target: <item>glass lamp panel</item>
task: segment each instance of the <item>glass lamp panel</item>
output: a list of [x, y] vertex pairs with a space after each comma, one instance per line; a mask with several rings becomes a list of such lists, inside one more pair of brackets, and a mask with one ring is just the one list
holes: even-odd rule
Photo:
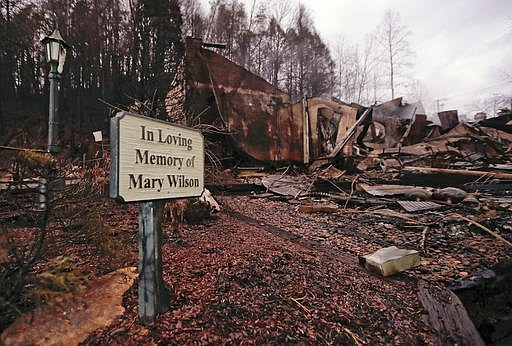
[[51, 52], [50, 54], [51, 47], [50, 49], [50, 44], [48, 41], [45, 45], [46, 57], [46, 61], [49, 62], [51, 61]]
[[57, 41], [50, 41], [49, 45], [50, 47], [50, 62], [57, 62], [59, 61], [60, 43]]
[[61, 46], [60, 49], [59, 60], [57, 70], [58, 73], [62, 74], [67, 52], [64, 46]]

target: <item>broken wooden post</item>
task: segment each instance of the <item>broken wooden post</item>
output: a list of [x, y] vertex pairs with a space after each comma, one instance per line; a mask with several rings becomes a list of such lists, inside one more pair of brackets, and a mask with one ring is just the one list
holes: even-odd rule
[[338, 141], [338, 143], [332, 151], [331, 153], [324, 157], [327, 158], [332, 159], [336, 158], [341, 150], [346, 144], [349, 140], [356, 132], [357, 127], [365, 121], [369, 113], [370, 115], [371, 108], [368, 108], [346, 133], [342, 139]]
[[418, 280], [418, 296], [427, 314], [425, 322], [437, 331], [436, 340], [438, 344], [447, 344], [450, 339], [450, 344], [465, 345], [484, 346], [485, 344], [474, 324], [460, 300], [455, 294], [448, 289], [439, 287], [434, 287], [422, 280]]
[[139, 299], [139, 318], [143, 324], [151, 324], [157, 314], [167, 311], [170, 306], [170, 296], [163, 280], [161, 246], [161, 219], [164, 200], [176, 198], [200, 197], [204, 189], [204, 141], [201, 132], [158, 120], [120, 111], [111, 121], [111, 156], [110, 197], [123, 202], [139, 201], [139, 285], [138, 289]]

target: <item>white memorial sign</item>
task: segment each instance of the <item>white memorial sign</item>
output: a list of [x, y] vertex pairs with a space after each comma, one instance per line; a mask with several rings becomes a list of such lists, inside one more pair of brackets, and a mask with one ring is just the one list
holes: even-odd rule
[[125, 112], [119, 112], [111, 121], [111, 174], [110, 197], [120, 199], [126, 202], [133, 201], [142, 201], [200, 196], [204, 189], [204, 140], [200, 131], [195, 130], [166, 122]]

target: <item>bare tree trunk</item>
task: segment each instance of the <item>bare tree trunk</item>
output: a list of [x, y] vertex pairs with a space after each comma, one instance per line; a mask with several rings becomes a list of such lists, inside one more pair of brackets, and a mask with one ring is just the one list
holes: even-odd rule
[[380, 42], [388, 60], [385, 63], [389, 65], [389, 80], [391, 92], [391, 97], [395, 99], [395, 90], [399, 82], [399, 78], [403, 70], [410, 65], [411, 59], [411, 52], [409, 43], [407, 39], [410, 33], [406, 28], [400, 24], [400, 17], [399, 13], [389, 9], [385, 14], [380, 29]]
[[[394, 99], [394, 72], [393, 51], [393, 46], [391, 28], [390, 26], [388, 33], [388, 42], [390, 69], [390, 82], [391, 94], [391, 98]], [[390, 25], [391, 27], [391, 22]]]

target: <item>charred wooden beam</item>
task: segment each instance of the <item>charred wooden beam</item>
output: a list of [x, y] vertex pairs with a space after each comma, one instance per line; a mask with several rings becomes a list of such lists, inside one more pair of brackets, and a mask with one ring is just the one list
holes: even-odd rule
[[457, 169], [434, 168], [430, 167], [423, 167], [407, 166], [402, 169], [405, 171], [418, 171], [424, 173], [431, 173], [450, 174], [464, 176], [483, 177], [487, 177], [491, 178], [498, 179], [512, 180], [512, 174], [508, 173], [493, 172], [487, 171], [476, 171]]
[[466, 310], [457, 296], [452, 292], [447, 289], [434, 287], [421, 280], [418, 283], [419, 290], [418, 295], [424, 307], [428, 314], [427, 323], [438, 332], [438, 338], [439, 344], [479, 345], [484, 346], [485, 344], [470, 318]]
[[202, 47], [209, 48], [215, 48], [222, 49], [226, 49], [227, 45], [228, 44], [222, 43], [211, 43], [203, 42], [202, 45]]

